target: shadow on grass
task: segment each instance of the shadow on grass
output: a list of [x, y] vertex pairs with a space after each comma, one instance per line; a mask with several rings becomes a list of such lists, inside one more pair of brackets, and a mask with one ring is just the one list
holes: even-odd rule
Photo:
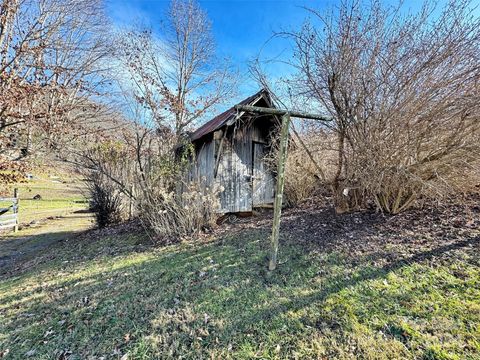
[[[82, 231], [59, 231], [61, 232], [43, 233], [35, 235], [15, 236], [7, 236], [0, 241], [0, 277], [11, 275], [15, 275], [15, 267], [19, 266], [35, 258], [50, 254], [55, 255], [55, 247], [63, 241], [70, 239], [72, 240], [84, 232]], [[32, 270], [30, 267], [28, 270]]]
[[[232, 323], [229, 331], [236, 331], [240, 332], [252, 330], [259, 321], [269, 320], [287, 311], [297, 311], [314, 303], [322, 302], [329, 296], [342, 290], [356, 285], [361, 282], [383, 278], [390, 272], [401, 269], [403, 267], [437, 258], [456, 250], [468, 247], [478, 247], [480, 244], [480, 236], [455, 242], [444, 246], [440, 246], [428, 251], [418, 253], [412, 256], [406, 257], [379, 268], [373, 267], [366, 267], [362, 269], [352, 277], [347, 278], [342, 274], [328, 278], [321, 287], [320, 291], [304, 296], [297, 296], [293, 299], [282, 303], [277, 306], [269, 306], [260, 311], [256, 312], [248, 318], [242, 318]], [[283, 268], [271, 278], [270, 285], [275, 284], [282, 284], [282, 275], [288, 275]]]
[[[287, 260], [273, 275], [266, 272], [266, 244], [267, 231], [254, 231], [250, 230], [200, 246], [177, 246], [150, 253], [142, 253], [133, 245], [126, 250], [107, 255], [93, 247], [86, 258], [73, 258], [68, 265], [57, 264], [45, 285], [34, 284], [31, 289], [23, 287], [2, 298], [1, 312], [5, 317], [2, 332], [7, 335], [3, 346], [14, 350], [19, 357], [34, 347], [39, 355], [58, 356], [57, 349], [67, 349], [83, 357], [110, 354], [115, 350], [137, 354], [144, 350], [145, 356], [186, 356], [207, 357], [213, 348], [219, 354], [228, 354], [233, 346], [235, 350], [246, 342], [267, 341], [269, 332], [276, 330], [276, 320], [288, 312], [294, 312], [323, 301], [331, 295], [362, 282], [385, 277], [388, 273], [413, 263], [425, 261], [467, 246], [478, 246], [480, 237], [463, 240], [405, 257], [381, 267], [361, 266], [349, 277], [345, 268], [321, 276], [321, 286], [312, 289], [311, 282], [318, 277], [322, 266], [335, 265], [336, 258], [331, 259], [329, 254], [313, 263], [302, 245], [284, 241], [282, 245], [283, 258]], [[348, 268], [354, 259], [341, 258]], [[114, 238], [103, 247], [115, 246]], [[156, 348], [152, 349], [150, 343], [153, 336]], [[8, 286], [12, 286], [18, 280], [13, 279]], [[339, 233], [338, 238], [330, 241], [342, 241]], [[314, 289], [306, 294], [302, 291]], [[62, 276], [54, 274], [68, 273]]]
[[[188, 300], [191, 292], [198, 294], [203, 287], [201, 271], [197, 266], [212, 256], [221, 256], [224, 264], [237, 262], [235, 255], [212, 244], [204, 247], [177, 252], [167, 253], [159, 259], [149, 258], [135, 266], [130, 263], [101, 270], [97, 273], [90, 271], [84, 275], [65, 280], [54, 281], [49, 285], [45, 285], [28, 290], [23, 289], [18, 292], [2, 298], [1, 314], [16, 313], [21, 305], [21, 312], [2, 323], [4, 333], [11, 334], [2, 345], [19, 352], [11, 355], [18, 356], [34, 347], [44, 355], [55, 356], [54, 351], [60, 348], [74, 348], [84, 354], [92, 350], [96, 354], [105, 354], [113, 349], [126, 333], [131, 333], [134, 328], [143, 334], [148, 333], [152, 321], [158, 313], [163, 313]], [[52, 349], [45, 339], [45, 332], [52, 328], [62, 333], [60, 338], [54, 340]], [[111, 311], [111, 306], [117, 307], [119, 311]], [[57, 325], [63, 321], [61, 328]], [[93, 340], [94, 347], [88, 339]], [[74, 326], [75, 331], [69, 331]], [[92, 335], [96, 340], [90, 339]]]

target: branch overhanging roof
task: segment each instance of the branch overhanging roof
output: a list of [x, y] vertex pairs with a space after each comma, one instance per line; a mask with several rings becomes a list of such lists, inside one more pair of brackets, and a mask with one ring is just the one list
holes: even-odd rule
[[[196, 141], [209, 134], [220, 129], [225, 125], [230, 126], [241, 117], [242, 113], [240, 115], [233, 105], [231, 108], [220, 114], [215, 117], [214, 118], [198, 128], [190, 137], [191, 141]], [[260, 90], [260, 91], [236, 104], [237, 105], [254, 105], [263, 98], [271, 106], [273, 106], [270, 96], [269, 92], [264, 89]]]

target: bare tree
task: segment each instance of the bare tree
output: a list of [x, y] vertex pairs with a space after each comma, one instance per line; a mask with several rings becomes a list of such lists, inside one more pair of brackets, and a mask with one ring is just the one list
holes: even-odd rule
[[417, 14], [405, 13], [401, 6], [389, 9], [376, 0], [367, 4], [357, 1], [344, 1], [338, 8], [326, 14], [308, 8], [311, 18], [299, 31], [278, 34], [293, 39], [295, 50], [293, 64], [298, 70], [298, 77], [288, 83], [299, 99], [316, 103], [321, 109], [332, 115], [335, 121], [330, 129], [337, 137], [337, 155], [336, 170], [331, 180], [339, 208], [349, 207], [348, 199], [353, 194], [364, 199], [372, 198], [380, 209], [394, 213], [404, 210], [422, 196], [438, 196], [466, 186], [469, 175], [477, 171], [479, 158], [480, 108], [480, 19], [476, 16], [471, 1], [449, 2], [442, 10], [440, 16], [434, 16], [436, 7], [427, 1]]
[[[187, 183], [184, 176], [184, 171], [188, 165], [188, 158], [192, 153], [192, 145], [183, 143], [184, 134], [211, 110], [233, 93], [232, 74], [217, 58], [209, 20], [196, 2], [175, 0], [171, 2], [163, 30], [158, 39], [152, 29], [126, 31], [119, 36], [120, 83], [127, 111], [134, 120], [130, 131], [125, 131], [120, 142], [122, 165], [121, 172], [110, 160], [113, 156], [99, 156], [99, 150], [83, 152], [78, 162], [88, 165], [90, 172], [102, 173], [109, 184], [114, 184], [113, 188], [134, 200], [137, 209], [146, 228], [159, 235], [170, 237], [182, 236], [212, 225], [216, 198], [207, 196], [199, 184]], [[108, 150], [102, 148], [100, 154], [118, 150], [114, 141]], [[136, 191], [130, 190], [133, 183]]]
[[230, 96], [233, 91], [233, 77], [227, 65], [215, 56], [215, 45], [211, 30], [211, 24], [206, 14], [194, 0], [172, 0], [161, 35], [158, 39], [150, 29], [129, 31], [121, 35], [121, 59], [127, 70], [129, 81], [133, 84], [132, 89], [135, 101], [148, 110], [149, 118], [158, 129], [170, 129], [177, 137], [190, 128], [217, 105]]
[[87, 120], [95, 117], [98, 112], [103, 109], [90, 99], [91, 95], [97, 95], [104, 79], [101, 75], [102, 62], [108, 52], [104, 35], [106, 23], [103, 14], [103, 3], [99, 0], [4, 0], [0, 7], [0, 166], [12, 166], [11, 162], [25, 158], [35, 151], [35, 143], [41, 142], [43, 147], [53, 145], [57, 135], [82, 127]]

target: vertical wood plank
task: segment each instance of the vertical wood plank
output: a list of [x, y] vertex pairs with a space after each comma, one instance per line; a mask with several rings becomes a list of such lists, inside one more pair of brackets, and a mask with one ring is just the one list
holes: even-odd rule
[[277, 180], [274, 207], [274, 215], [271, 239], [271, 251], [269, 263], [269, 271], [275, 270], [277, 262], [278, 248], [280, 225], [280, 221], [282, 206], [285, 175], [285, 166], [287, 154], [288, 140], [288, 133], [290, 121], [290, 115], [287, 113], [282, 116], [282, 120], [280, 140], [280, 147], [278, 156], [277, 173]]
[[275, 191], [275, 179], [265, 160], [265, 157], [268, 153], [268, 149], [266, 144], [253, 141], [253, 184], [252, 189], [253, 197], [253, 207], [269, 204], [273, 204]]

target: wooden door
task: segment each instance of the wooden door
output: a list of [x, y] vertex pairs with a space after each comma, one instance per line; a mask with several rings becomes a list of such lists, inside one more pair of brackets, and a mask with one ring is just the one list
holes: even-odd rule
[[274, 197], [274, 189], [275, 187], [273, 174], [268, 167], [265, 160], [265, 156], [267, 155], [268, 151], [267, 145], [259, 142], [253, 142], [253, 159], [252, 196], [253, 206], [256, 207], [273, 203]]
[[252, 167], [251, 158], [252, 152], [250, 144], [243, 141], [234, 141], [234, 143], [226, 139], [224, 143], [220, 160], [216, 179], [216, 183], [222, 186], [223, 190], [220, 194], [220, 213], [227, 213], [248, 212], [252, 210], [251, 177]]

